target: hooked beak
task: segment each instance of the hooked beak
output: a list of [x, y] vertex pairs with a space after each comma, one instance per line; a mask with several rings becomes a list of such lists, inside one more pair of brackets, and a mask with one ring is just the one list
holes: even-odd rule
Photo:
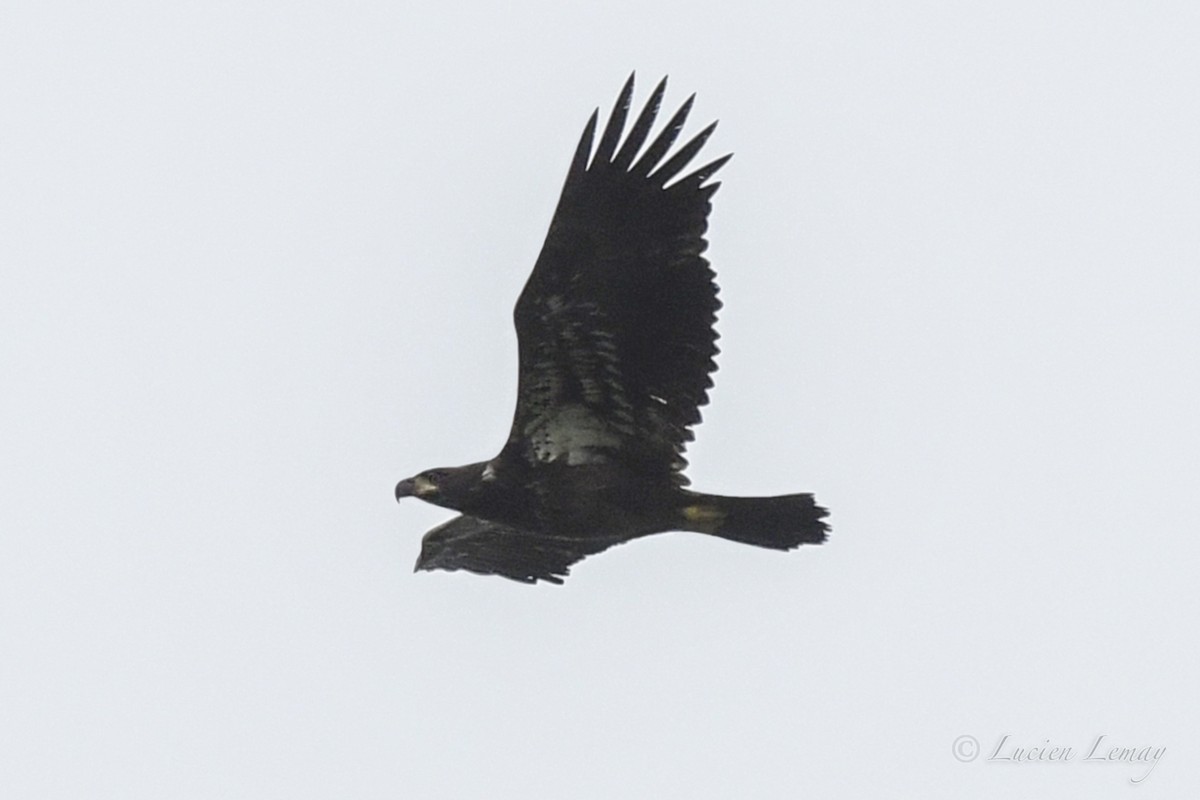
[[395, 491], [395, 496], [398, 502], [402, 497], [413, 496], [421, 498], [437, 491], [437, 485], [432, 481], [425, 477], [418, 475], [416, 477], [404, 480], [397, 484]]
[[397, 484], [395, 488], [395, 497], [397, 501], [408, 496], [412, 496], [416, 493], [415, 486], [415, 479], [411, 478], [402, 481]]

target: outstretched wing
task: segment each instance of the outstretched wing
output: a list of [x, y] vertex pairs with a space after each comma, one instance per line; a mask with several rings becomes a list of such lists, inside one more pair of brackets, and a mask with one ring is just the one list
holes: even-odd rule
[[596, 539], [572, 539], [531, 534], [513, 527], [464, 515], [455, 518], [429, 531], [422, 540], [422, 548], [414, 570], [465, 570], [479, 574], [495, 574], [525, 583], [534, 583], [540, 580], [562, 585], [570, 566], [587, 556], [596, 554], [625, 540], [618, 538]]
[[519, 340], [520, 367], [517, 406], [506, 452], [534, 464], [556, 461], [574, 464], [613, 458], [641, 468], [672, 471], [682, 486], [683, 449], [711, 386], [717, 335], [713, 328], [719, 304], [713, 273], [703, 254], [710, 200], [720, 183], [704, 184], [731, 156], [725, 156], [668, 185], [694, 158], [716, 126], [709, 125], [664, 162], [664, 158], [684, 124], [694, 99], [689, 98], [655, 139], [643, 150], [665, 90], [666, 79], [657, 86], [618, 150], [634, 86], [631, 75], [592, 154], [598, 111], [591, 116], [576, 150], [545, 244], [513, 313]]

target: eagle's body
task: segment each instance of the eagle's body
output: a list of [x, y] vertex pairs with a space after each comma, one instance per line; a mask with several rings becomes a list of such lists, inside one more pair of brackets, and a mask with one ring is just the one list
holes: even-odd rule
[[720, 304], [712, 270], [702, 256], [710, 199], [720, 184], [704, 184], [730, 157], [722, 157], [665, 187], [697, 154], [716, 124], [710, 125], [662, 164], [691, 107], [690, 98], [640, 156], [666, 86], [661, 82], [618, 150], [632, 93], [632, 75], [620, 96], [594, 154], [591, 150], [598, 114], [592, 114], [576, 151], [546, 242], [514, 311], [520, 358], [517, 406], [509, 439], [496, 459], [462, 467], [426, 471], [397, 485], [396, 498], [413, 495], [464, 514], [426, 534], [417, 569], [462, 569], [532, 582], [540, 579], [559, 582], [570, 564], [619, 542], [667, 530], [692, 530], [781, 550], [826, 539], [825, 511], [807, 493], [771, 498], [731, 498], [688, 492], [683, 452], [711, 384], [717, 336], [713, 327]]

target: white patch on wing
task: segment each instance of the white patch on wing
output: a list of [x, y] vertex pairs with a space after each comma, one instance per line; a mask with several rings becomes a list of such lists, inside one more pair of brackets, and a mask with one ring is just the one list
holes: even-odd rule
[[491, 481], [495, 479], [496, 475], [494, 468], [491, 462], [488, 462], [483, 469], [481, 475], [481, 480], [486, 481]]
[[604, 450], [618, 447], [622, 438], [611, 430], [608, 425], [585, 407], [578, 405], [567, 405], [537, 419], [527, 432], [532, 445], [534, 456], [541, 462], [564, 461], [569, 466], [606, 461]]

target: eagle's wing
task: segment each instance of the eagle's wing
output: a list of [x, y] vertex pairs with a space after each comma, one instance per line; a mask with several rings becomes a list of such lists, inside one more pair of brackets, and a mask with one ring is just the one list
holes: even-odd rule
[[574, 539], [532, 534], [513, 527], [464, 515], [455, 518], [429, 531], [423, 538], [421, 552], [414, 571], [440, 569], [450, 571], [465, 570], [479, 574], [495, 574], [526, 583], [534, 583], [539, 580], [561, 584], [571, 565], [586, 557], [600, 552], [625, 540], [618, 537], [599, 539]]
[[519, 340], [520, 367], [517, 406], [506, 452], [536, 464], [556, 461], [571, 464], [614, 458], [646, 468], [671, 470], [682, 485], [683, 450], [708, 394], [716, 351], [714, 324], [719, 304], [713, 273], [703, 255], [710, 199], [720, 183], [704, 184], [731, 156], [723, 157], [666, 186], [690, 163], [717, 124], [709, 125], [664, 162], [664, 157], [684, 124], [693, 102], [690, 97], [643, 152], [665, 89], [665, 79], [658, 85], [618, 150], [634, 86], [632, 75], [621, 93], [593, 155], [592, 146], [598, 111], [591, 116], [576, 150], [546, 241], [513, 313]]

